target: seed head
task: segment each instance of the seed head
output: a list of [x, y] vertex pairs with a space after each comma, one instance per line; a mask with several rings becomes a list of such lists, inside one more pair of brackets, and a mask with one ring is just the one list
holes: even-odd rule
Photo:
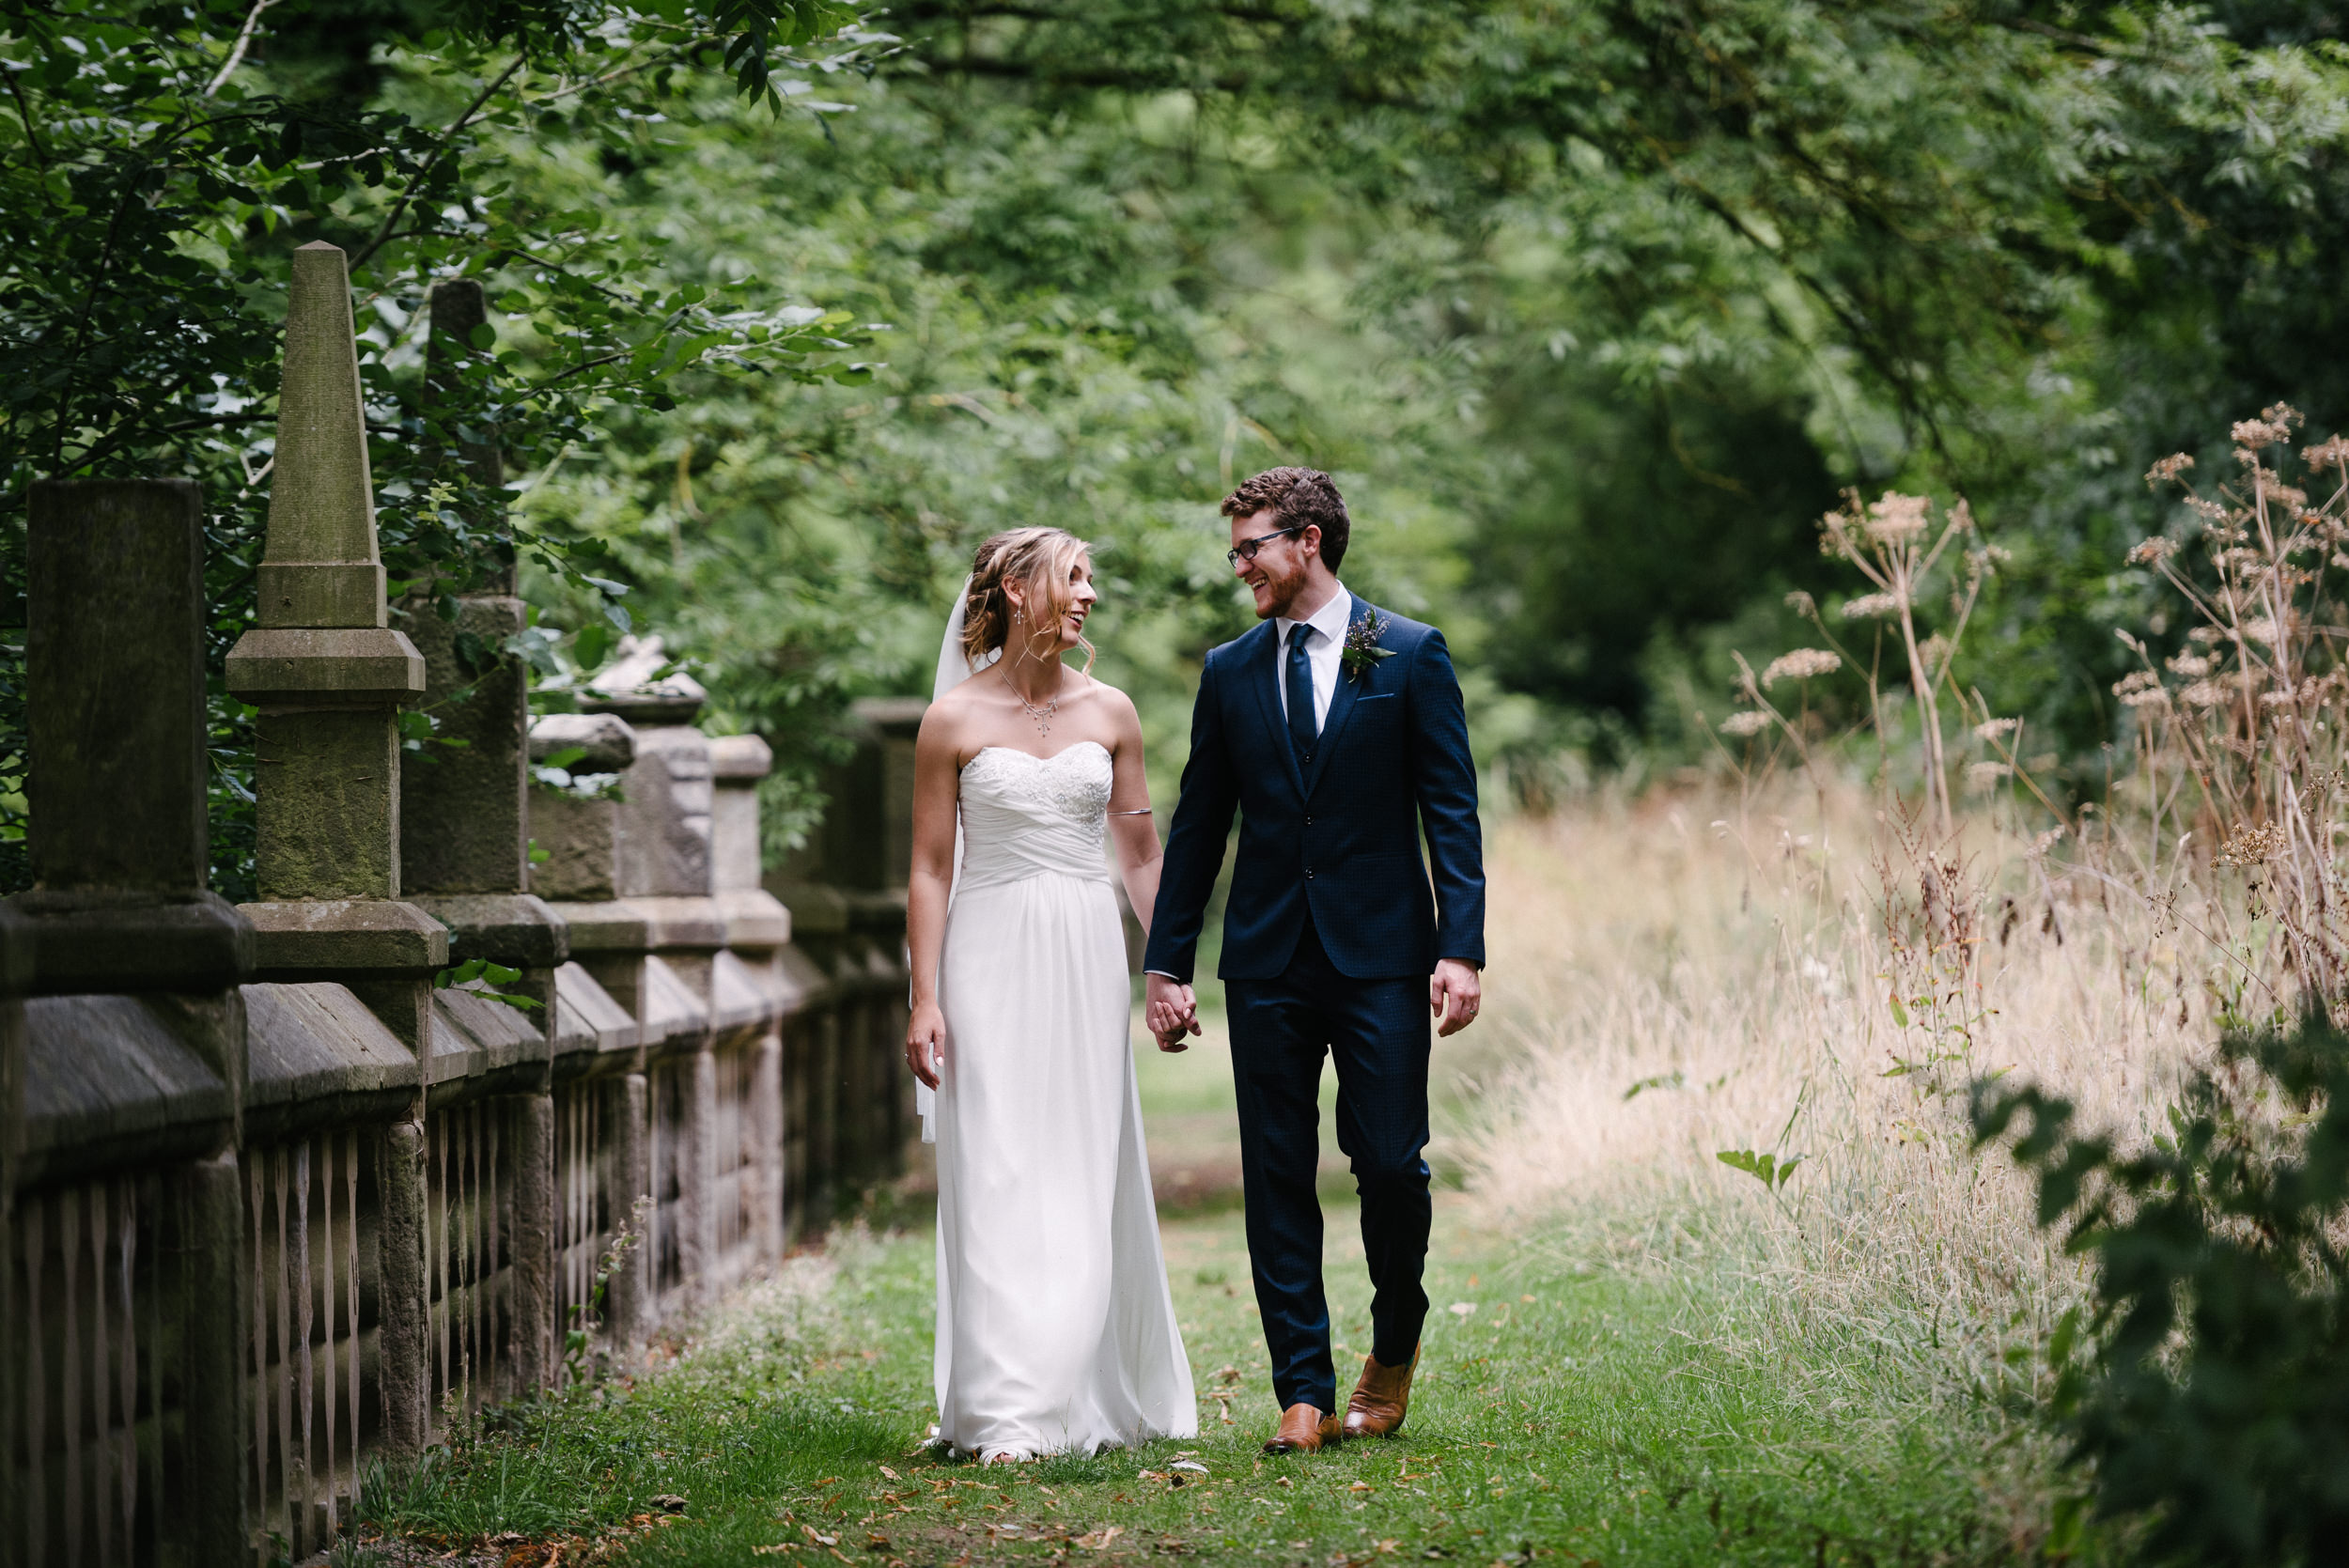
[[2181, 451], [2160, 459], [2150, 468], [2145, 475], [2145, 481], [2150, 488], [2164, 483], [2174, 483], [2185, 471], [2194, 466], [2194, 458]]
[[1771, 661], [1761, 675], [1761, 684], [1766, 690], [1781, 679], [1806, 680], [1833, 673], [1841, 667], [1842, 658], [1833, 651], [1805, 648], [1791, 651]]
[[2301, 454], [2303, 462], [2311, 468], [2337, 467], [2349, 462], [2349, 442], [2337, 434], [2328, 438], [2326, 442], [2304, 448]]
[[1719, 726], [1721, 732], [1735, 737], [1746, 738], [1753, 737], [1767, 728], [1771, 721], [1768, 713], [1756, 709], [1747, 709], [1735, 712], [1727, 717]]
[[1888, 489], [1877, 502], [1870, 504], [1865, 530], [1871, 539], [1880, 544], [1906, 543], [1921, 537], [1927, 527], [1928, 497], [1905, 495]]
[[1848, 600], [1842, 607], [1840, 613], [1843, 619], [1871, 618], [1897, 613], [1903, 608], [1905, 602], [1901, 595], [1891, 592], [1880, 592], [1866, 595]]
[[2175, 552], [2176, 545], [2164, 536], [2153, 536], [2141, 541], [2128, 551], [2127, 561], [2133, 565], [2157, 564]]

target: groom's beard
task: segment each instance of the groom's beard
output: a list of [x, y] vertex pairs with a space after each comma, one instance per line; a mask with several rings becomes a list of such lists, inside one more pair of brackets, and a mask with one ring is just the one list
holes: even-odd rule
[[1264, 598], [1259, 601], [1258, 614], [1260, 619], [1269, 619], [1287, 616], [1306, 585], [1306, 572], [1300, 569], [1287, 578], [1277, 577], [1269, 571], [1264, 573], [1266, 586]]

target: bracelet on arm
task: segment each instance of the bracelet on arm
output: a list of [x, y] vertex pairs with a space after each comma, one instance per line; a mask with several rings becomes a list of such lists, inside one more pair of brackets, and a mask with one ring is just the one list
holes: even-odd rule
[[1154, 808], [1146, 807], [1138, 810], [1111, 812], [1106, 815], [1153, 815]]

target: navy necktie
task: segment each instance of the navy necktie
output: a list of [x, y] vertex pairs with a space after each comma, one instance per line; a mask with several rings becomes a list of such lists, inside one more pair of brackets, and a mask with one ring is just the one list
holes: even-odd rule
[[1300, 763], [1311, 763], [1317, 731], [1315, 717], [1313, 676], [1308, 651], [1309, 641], [1316, 634], [1311, 625], [1292, 625], [1288, 633], [1285, 678], [1288, 732]]

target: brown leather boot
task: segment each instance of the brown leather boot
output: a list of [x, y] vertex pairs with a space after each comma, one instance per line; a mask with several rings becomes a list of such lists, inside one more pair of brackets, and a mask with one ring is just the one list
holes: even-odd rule
[[1409, 1389], [1421, 1351], [1415, 1346], [1408, 1363], [1398, 1367], [1384, 1366], [1367, 1356], [1357, 1387], [1349, 1397], [1342, 1430], [1345, 1437], [1391, 1436], [1401, 1431], [1408, 1410]]
[[1262, 1447], [1268, 1455], [1294, 1452], [1316, 1453], [1323, 1446], [1336, 1442], [1341, 1434], [1337, 1416], [1300, 1402], [1284, 1409], [1275, 1436]]

